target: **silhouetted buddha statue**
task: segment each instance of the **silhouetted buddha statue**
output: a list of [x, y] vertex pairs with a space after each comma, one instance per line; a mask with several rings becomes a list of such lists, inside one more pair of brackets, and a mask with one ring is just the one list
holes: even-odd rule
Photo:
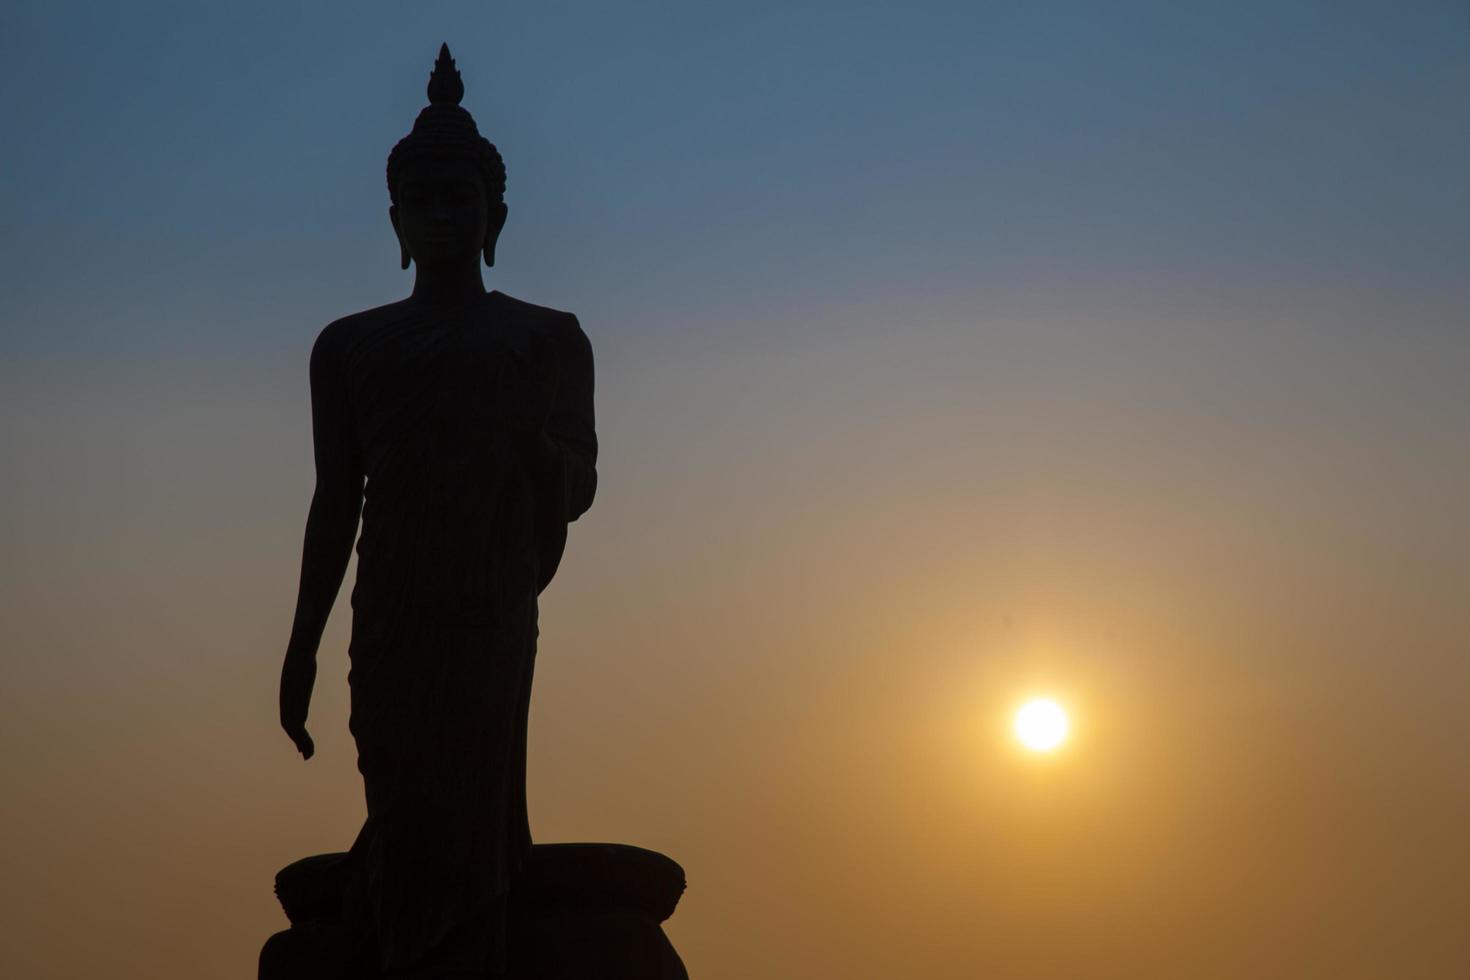
[[459, 103], [465, 89], [445, 46], [427, 86], [430, 103], [388, 157], [389, 216], [401, 247], [403, 267], [417, 266], [413, 293], [402, 301], [339, 319], [322, 330], [309, 359], [316, 484], [307, 522], [299, 596], [280, 688], [281, 723], [306, 759], [314, 747], [305, 727], [319, 642], [355, 542], [359, 558], [350, 645], [351, 729], [366, 790], [367, 820], [350, 852], [333, 867], [343, 916], [359, 942], [376, 950], [377, 968], [390, 977], [499, 976], [507, 970], [507, 892], [531, 850], [524, 789], [527, 718], [537, 635], [537, 598], [558, 569], [569, 524], [590, 507], [596, 484], [592, 352], [575, 317], [484, 289], [479, 261], [491, 266], [506, 215], [504, 163]]

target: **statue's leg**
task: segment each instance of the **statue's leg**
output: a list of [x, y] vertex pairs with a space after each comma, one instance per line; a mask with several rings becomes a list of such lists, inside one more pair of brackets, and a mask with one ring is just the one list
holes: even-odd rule
[[504, 899], [511, 876], [529, 849], [525, 796], [525, 753], [531, 662], [524, 634], [476, 626], [425, 624], [408, 632], [378, 658], [371, 685], [354, 686], [354, 723], [373, 832], [365, 857], [372, 926], [387, 974], [430, 978], [453, 969], [494, 970], [505, 961]]
[[514, 849], [520, 854], [522, 860], [529, 856], [533, 840], [529, 822], [527, 798], [527, 761], [529, 710], [532, 690], [536, 652], [533, 646], [525, 662], [513, 732], [514, 743], [510, 763], [509, 791], [510, 795], [508, 829], [517, 839]]

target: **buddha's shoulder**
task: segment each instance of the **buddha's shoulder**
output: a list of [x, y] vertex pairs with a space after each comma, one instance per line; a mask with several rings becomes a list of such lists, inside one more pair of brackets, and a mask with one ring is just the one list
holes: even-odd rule
[[498, 315], [508, 317], [530, 331], [540, 334], [560, 343], [579, 349], [591, 347], [577, 317], [572, 313], [536, 304], [496, 291], [495, 295], [500, 305]]
[[399, 299], [396, 303], [390, 303], [338, 317], [321, 330], [312, 349], [313, 356], [342, 356], [362, 339], [403, 318], [407, 308], [407, 302]]
[[572, 313], [536, 304], [496, 291], [495, 296], [501, 308], [497, 311], [500, 315], [512, 318], [534, 328], [550, 331], [565, 330], [569, 328], [579, 329], [578, 320]]
[[318, 344], [334, 345], [348, 342], [364, 333], [402, 319], [409, 307], [408, 301], [401, 300], [395, 302], [346, 315], [333, 320], [322, 329], [317, 340]]

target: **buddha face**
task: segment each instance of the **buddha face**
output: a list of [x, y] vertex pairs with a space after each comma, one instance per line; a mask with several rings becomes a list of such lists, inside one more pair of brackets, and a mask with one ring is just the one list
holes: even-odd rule
[[493, 204], [488, 200], [482, 178], [476, 166], [467, 160], [449, 158], [440, 160], [428, 159], [417, 161], [405, 169], [397, 187], [397, 203], [390, 208], [390, 219], [403, 249], [421, 269], [449, 268], [477, 261], [482, 252], [488, 265], [493, 263], [494, 246], [505, 219], [506, 210], [503, 203]]

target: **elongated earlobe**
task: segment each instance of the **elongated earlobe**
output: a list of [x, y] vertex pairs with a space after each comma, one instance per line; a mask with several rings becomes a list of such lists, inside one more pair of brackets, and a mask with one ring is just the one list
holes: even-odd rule
[[389, 208], [390, 223], [400, 246], [400, 260], [402, 269], [406, 270], [410, 267], [411, 257], [408, 251], [398, 224], [396, 203]]
[[503, 201], [495, 205], [490, 211], [487, 224], [486, 237], [482, 249], [483, 258], [486, 266], [493, 267], [495, 263], [495, 253], [498, 239], [504, 227], [508, 211]]

